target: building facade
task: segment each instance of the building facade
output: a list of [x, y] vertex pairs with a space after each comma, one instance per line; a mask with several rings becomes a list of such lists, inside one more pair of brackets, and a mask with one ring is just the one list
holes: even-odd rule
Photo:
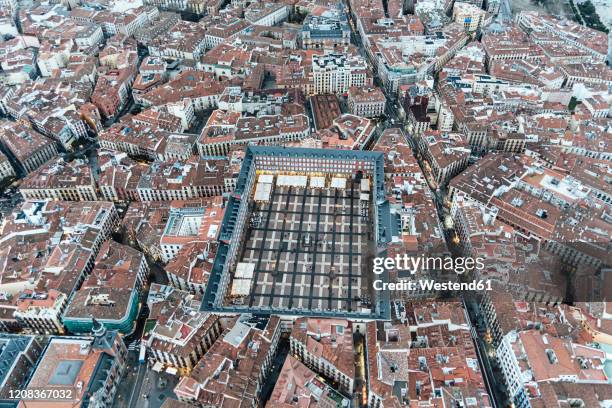
[[354, 86], [349, 89], [348, 96], [348, 104], [350, 112], [355, 115], [369, 118], [378, 117], [384, 113], [386, 100], [384, 93], [377, 87], [358, 87]]
[[370, 84], [370, 78], [368, 78], [368, 70], [366, 61], [359, 57], [349, 57], [343, 54], [329, 54], [325, 55], [313, 55], [312, 60], [312, 72], [313, 94], [334, 93], [346, 93], [351, 86], [362, 87]]

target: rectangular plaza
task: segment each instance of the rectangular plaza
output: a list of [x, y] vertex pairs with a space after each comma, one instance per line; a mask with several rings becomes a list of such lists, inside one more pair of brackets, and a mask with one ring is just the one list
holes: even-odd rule
[[219, 236], [219, 246], [203, 302], [203, 310], [218, 313], [242, 313], [350, 317], [367, 319], [386, 318], [389, 314], [388, 301], [372, 289], [372, 258], [386, 245], [389, 215], [384, 188], [383, 154], [372, 152], [254, 146], [248, 146], [235, 191], [229, 198]]

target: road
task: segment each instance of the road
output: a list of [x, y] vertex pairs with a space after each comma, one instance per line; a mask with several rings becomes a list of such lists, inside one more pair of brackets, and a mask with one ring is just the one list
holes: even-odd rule
[[[473, 339], [477, 352], [479, 362], [487, 390], [493, 401], [493, 407], [497, 408], [507, 400], [499, 373], [495, 373], [489, 355], [491, 351], [490, 346], [486, 344], [476, 335], [473, 330]], [[415, 157], [427, 179], [428, 184], [432, 192], [432, 199], [435, 204], [440, 222], [444, 225], [445, 218], [448, 214], [448, 210], [444, 205], [447, 191], [445, 185], [438, 185], [433, 178], [429, 165], [418, 152], [413, 135], [406, 133], [407, 141], [414, 150]], [[386, 119], [377, 130], [378, 135], [387, 127], [399, 127], [404, 128], [404, 121], [400, 113], [402, 109], [399, 105], [402, 101], [397, 101], [397, 95], [391, 95], [381, 82], [379, 77], [375, 77], [375, 84], [381, 88], [387, 98], [387, 103], [385, 107], [385, 113]], [[356, 23], [349, 13], [349, 19], [353, 42], [358, 48], [362, 56], [367, 59], [367, 55], [358, 32], [356, 30]], [[444, 232], [447, 245], [455, 257], [461, 255], [460, 249], [454, 241], [455, 234], [454, 230], [449, 230]], [[502, 0], [500, 11], [500, 18], [505, 21], [512, 21], [512, 13], [510, 0]], [[357, 374], [356, 385], [356, 394], [362, 395], [359, 387], [363, 380], [358, 376], [366, 367], [360, 367], [359, 361], [356, 361]], [[479, 318], [479, 307], [466, 307], [472, 322], [477, 322]], [[356, 398], [354, 405], [359, 406], [360, 401]], [[350, 4], [346, 8], [350, 10]], [[360, 350], [357, 342], [357, 350]]]
[[140, 388], [141, 385], [147, 370], [146, 364], [142, 365], [138, 363], [138, 351], [128, 351], [127, 363], [128, 367], [128, 371], [123, 379], [119, 382], [116, 394], [114, 399], [113, 408], [117, 408], [132, 407], [137, 399], [136, 391]]
[[[480, 310], [478, 306], [478, 300], [473, 293], [461, 293], [459, 296], [463, 298], [465, 307], [469, 317], [472, 328], [472, 337], [477, 353], [480, 368], [484, 379], [488, 394], [491, 396], [493, 408], [504, 406], [508, 406], [501, 402], [507, 401], [502, 378], [499, 372], [494, 372], [492, 361], [494, 358], [491, 352], [491, 347], [483, 341], [481, 336], [475, 330], [482, 319], [480, 315]], [[433, 193], [432, 198], [436, 206], [437, 214], [443, 226], [445, 223], [445, 217], [449, 215], [449, 211], [444, 205], [447, 190], [445, 184], [435, 189], [431, 189]], [[445, 229], [444, 236], [449, 250], [453, 257], [458, 256], [463, 256], [462, 249], [454, 239], [457, 233], [452, 229]], [[422, 159], [420, 155], [417, 155], [417, 160], [425, 174], [425, 168], [429, 166]], [[431, 187], [432, 180], [427, 179]], [[462, 275], [467, 278], [468, 275]]]
[[472, 333], [473, 340], [475, 345], [481, 370], [489, 394], [492, 398], [493, 408], [510, 406], [506, 392], [505, 386], [500, 372], [495, 370], [491, 361], [493, 357], [490, 358], [495, 352], [492, 346], [483, 340], [485, 330], [482, 318], [480, 314], [480, 309], [475, 298], [471, 297], [464, 299], [464, 304], [469, 316], [471, 320], [471, 324], [473, 328]]
[[[157, 373], [150, 369], [147, 362], [142, 364], [138, 361], [139, 355], [139, 347], [136, 351], [128, 351], [128, 363], [129, 371], [125, 379], [120, 383], [113, 407], [118, 408], [126, 407], [131, 408], [158, 408], [167, 397], [174, 395], [172, 391], [178, 382], [178, 378], [164, 373]], [[138, 341], [142, 338], [144, 328], [149, 312], [146, 302], [150, 283], [145, 288], [140, 298], [141, 306], [134, 331], [124, 337], [126, 345]], [[168, 284], [167, 277], [162, 267], [158, 263], [149, 262], [150, 269], [149, 282]], [[158, 377], [164, 377], [166, 385], [160, 387], [158, 383]]]
[[128, 403], [128, 407], [131, 408], [135, 407], [139, 397], [137, 390], [140, 391], [146, 374], [148, 370], [146, 364], [140, 364], [137, 371], [136, 380], [132, 389]]
[[145, 371], [144, 378], [140, 384], [140, 386], [135, 388], [136, 390], [133, 401], [128, 406], [128, 408], [160, 408], [166, 398], [175, 397], [173, 390], [179, 381], [177, 377], [164, 373], [158, 373], [149, 369]]
[[353, 333], [354, 346], [356, 351], [355, 356], [355, 382], [354, 384], [355, 394], [353, 402], [355, 408], [358, 408], [367, 406], [367, 363], [367, 359], [365, 343], [365, 337], [359, 333]]
[[278, 379], [281, 370], [286, 358], [289, 353], [290, 349], [288, 338], [282, 337], [279, 342], [278, 346], [272, 365], [272, 370], [267, 376], [262, 386], [260, 401], [265, 405], [270, 397]]
[[403, 122], [400, 112], [399, 114], [400, 109], [399, 102], [395, 102], [387, 92], [384, 92], [387, 98], [387, 102], [385, 106], [385, 114], [387, 118], [386, 123], [391, 127], [397, 126], [398, 127], [403, 126]]

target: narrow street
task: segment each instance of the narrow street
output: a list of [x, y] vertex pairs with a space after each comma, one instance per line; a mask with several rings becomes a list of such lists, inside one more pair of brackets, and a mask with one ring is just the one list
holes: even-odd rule
[[[493, 404], [494, 408], [503, 407], [510, 405], [508, 400], [507, 391], [502, 379], [501, 374], [502, 374], [495, 361], [495, 350], [492, 344], [484, 340], [486, 331], [483, 319], [481, 315], [477, 297], [472, 296], [465, 299], [465, 305], [471, 320], [471, 324], [473, 328], [472, 333], [473, 340], [478, 354], [480, 366], [484, 377], [489, 394], [494, 397]], [[503, 401], [508, 403], [500, 403]]]
[[365, 343], [365, 337], [359, 333], [354, 333], [353, 335], [355, 351], [355, 394], [353, 402], [355, 408], [367, 406], [367, 359]]
[[261, 401], [265, 404], [269, 399], [275, 386], [284, 363], [290, 351], [289, 341], [287, 337], [281, 337], [278, 346], [276, 354], [273, 361], [271, 370], [262, 386], [261, 397]]
[[159, 408], [168, 397], [176, 397], [173, 391], [174, 387], [178, 384], [178, 377], [164, 373], [158, 373], [150, 369], [146, 370], [143, 370], [145, 373], [139, 387], [134, 388], [137, 390], [131, 403], [127, 408]]

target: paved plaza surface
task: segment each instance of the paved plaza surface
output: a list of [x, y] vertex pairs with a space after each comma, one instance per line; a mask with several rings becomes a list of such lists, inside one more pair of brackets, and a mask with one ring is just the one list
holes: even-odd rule
[[366, 291], [365, 272], [365, 256], [368, 252], [368, 243], [372, 241], [371, 223], [369, 219], [368, 201], [360, 200], [359, 184], [349, 182], [346, 189], [323, 188], [319, 189], [296, 187], [274, 186], [268, 202], [256, 202], [251, 212], [245, 245], [240, 262], [254, 264], [254, 285], [245, 303], [250, 307], [301, 310], [353, 311]]

